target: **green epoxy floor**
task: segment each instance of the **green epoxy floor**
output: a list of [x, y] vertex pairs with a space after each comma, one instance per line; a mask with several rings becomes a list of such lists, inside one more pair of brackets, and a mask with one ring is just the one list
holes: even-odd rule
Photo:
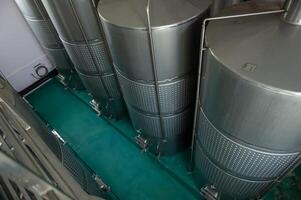
[[[108, 121], [97, 116], [95, 112], [88, 105], [90, 98], [85, 91], [81, 92], [66, 90], [56, 79], [52, 79], [29, 95], [26, 98], [35, 109], [37, 113], [59, 133], [69, 144], [78, 155], [110, 186], [114, 193], [119, 198], [123, 200], [167, 200], [171, 199], [176, 200], [185, 200], [200, 199], [199, 192], [193, 181], [192, 176], [187, 173], [187, 165], [189, 156], [189, 152], [185, 152], [169, 157], [163, 157], [159, 160], [155, 157], [148, 153], [143, 153], [134, 142], [135, 132], [127, 116], [117, 121]], [[272, 200], [301, 199], [301, 167], [298, 167], [293, 174], [287, 177], [279, 184], [272, 189], [263, 199], [266, 200]]]
[[132, 140], [136, 134], [130, 123], [129, 119], [126, 117], [117, 121], [108, 121], [97, 116], [95, 112], [88, 106], [89, 96], [84, 92], [76, 92], [67, 90], [59, 83], [54, 78], [26, 97], [39, 115], [52, 126], [75, 151], [112, 189], [115, 194], [121, 199], [133, 199], [156, 200], [177, 199], [182, 200], [199, 199], [198, 191], [194, 184], [191, 176], [186, 171], [186, 167], [187, 152], [181, 153], [175, 156], [158, 159], [147, 153], [143, 153]]

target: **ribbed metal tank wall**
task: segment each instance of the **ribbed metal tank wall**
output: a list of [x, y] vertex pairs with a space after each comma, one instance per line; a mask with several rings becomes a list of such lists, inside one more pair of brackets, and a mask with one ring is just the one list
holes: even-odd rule
[[42, 0], [43, 3], [65, 47], [83, 83], [95, 99], [100, 105], [101, 112], [106, 115], [120, 115], [123, 111], [123, 102], [110, 57], [106, 49], [106, 44], [102, 35], [102, 30], [96, 12], [95, 8], [91, 0], [81, 1], [83, 0]]
[[[208, 181], [216, 186], [218, 190], [227, 195], [241, 199], [254, 198], [261, 195], [297, 164], [300, 160], [301, 142], [301, 81], [300, 76], [301, 70], [300, 66], [301, 60], [300, 54], [301, 44], [301, 27], [286, 23], [282, 21], [280, 13], [219, 20], [209, 22], [206, 34], [206, 48], [203, 67], [201, 101], [199, 101], [197, 135], [195, 146], [196, 177], [205, 176]], [[256, 5], [245, 3], [227, 10], [227, 14], [238, 13], [242, 10], [250, 13], [255, 12]]]
[[69, 88], [76, 89], [82, 89], [84, 88], [79, 78], [69, 57], [66, 52], [62, 43], [60, 40], [58, 35], [41, 1], [42, 0], [15, 0], [24, 17], [31, 28], [36, 37], [47, 54], [49, 58], [52, 63], [63, 77], [62, 80]]
[[200, 19], [204, 16], [209, 6], [209, 1], [190, 0], [186, 1], [176, 0], [167, 0], [163, 1], [155, 0], [150, 0], [149, 11], [149, 24], [147, 18], [146, 7], [148, 2], [145, 0], [102, 0], [98, 5], [98, 10], [112, 56], [114, 65], [134, 128], [147, 139], [150, 150], [156, 153], [167, 154], [177, 151], [185, 147], [191, 136], [191, 130], [193, 114], [193, 108], [195, 101], [196, 72], [198, 61], [200, 31], [201, 27]]
[[96, 175], [76, 154], [69, 145], [63, 142], [51, 132], [50, 126], [46, 126], [40, 118], [35, 114], [31, 108], [13, 89], [7, 81], [0, 76], [0, 141], [4, 140], [1, 146], [0, 151], [3, 151], [2, 146], [9, 145], [7, 153], [18, 162], [42, 178], [44, 178], [54, 184], [73, 199], [91, 199], [98, 200], [103, 199], [97, 197], [109, 198], [109, 194], [101, 188], [95, 179]]

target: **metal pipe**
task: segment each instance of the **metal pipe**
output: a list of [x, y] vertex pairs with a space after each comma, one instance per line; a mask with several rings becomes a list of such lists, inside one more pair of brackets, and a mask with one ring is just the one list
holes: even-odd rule
[[285, 3], [285, 4], [284, 8], [286, 12], [283, 14], [282, 19], [287, 23], [293, 24], [296, 25], [301, 25], [301, 0], [287, 0]]
[[199, 104], [201, 88], [200, 86], [201, 84], [202, 66], [203, 60], [204, 50], [206, 50], [205, 43], [206, 23], [210, 21], [227, 19], [234, 18], [248, 17], [253, 16], [271, 14], [282, 13], [286, 11], [283, 9], [279, 9], [281, 10], [276, 10], [260, 12], [250, 13], [245, 14], [233, 15], [217, 17], [208, 18], [204, 20], [202, 24], [201, 41], [200, 50], [199, 65], [197, 83], [196, 100], [195, 107], [195, 111], [193, 125], [192, 141], [191, 146], [191, 155], [190, 160], [189, 171], [193, 171], [193, 157], [195, 145], [196, 135], [196, 128], [198, 112], [198, 108]]
[[223, 10], [224, 7], [230, 6], [240, 2], [240, 0], [214, 0], [211, 6], [210, 16], [214, 17], [219, 14], [221, 10]]
[[164, 129], [164, 125], [162, 115], [161, 109], [162, 110], [160, 102], [159, 94], [159, 90], [158, 77], [156, 65], [156, 60], [154, 52], [154, 47], [152, 33], [150, 18], [150, 0], [148, 0], [147, 3], [146, 10], [147, 22], [148, 28], [149, 44], [151, 56], [152, 68], [153, 73], [154, 77], [155, 90], [157, 103], [157, 109], [159, 113], [160, 127], [162, 135], [162, 140], [164, 141], [166, 138], [165, 130]]

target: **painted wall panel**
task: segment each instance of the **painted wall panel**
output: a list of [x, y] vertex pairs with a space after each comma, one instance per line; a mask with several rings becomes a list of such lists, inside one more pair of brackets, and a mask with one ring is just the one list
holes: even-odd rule
[[49, 61], [22, 15], [18, 9], [14, 1], [10, 0], [0, 0], [0, 69], [3, 74], [17, 91], [20, 91], [37, 81], [39, 78], [36, 73], [35, 66], [40, 65], [46, 66], [50, 72], [53, 68]]

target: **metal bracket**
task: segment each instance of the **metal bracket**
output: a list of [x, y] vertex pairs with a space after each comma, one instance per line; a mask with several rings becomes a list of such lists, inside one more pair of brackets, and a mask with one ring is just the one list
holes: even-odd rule
[[148, 148], [148, 143], [147, 139], [143, 138], [143, 136], [141, 136], [140, 134], [136, 136], [135, 139], [136, 142], [143, 151], [144, 152], [146, 152]]
[[101, 114], [101, 110], [99, 110], [99, 103], [97, 103], [97, 101], [93, 99], [88, 103], [92, 106], [91, 107], [97, 114], [99, 117]]
[[67, 85], [65, 81], [66, 78], [61, 74], [58, 74], [57, 77], [58, 78], [60, 83], [64, 86], [66, 87]]
[[201, 196], [205, 198], [207, 200], [219, 200], [220, 198], [220, 196], [215, 186], [213, 185], [208, 185], [206, 186], [201, 188], [200, 191]]
[[58, 132], [54, 129], [51, 131], [53, 135], [57, 138], [64, 144], [67, 143], [65, 141]]
[[[10, 151], [12, 152], [16, 149], [15, 148], [10, 142], [7, 138], [5, 134], [1, 134], [0, 136], [1, 136], [4, 142]], [[2, 142], [1, 145], [2, 147]]]
[[97, 175], [96, 176], [95, 174], [94, 179], [99, 187], [103, 192], [110, 192], [111, 190], [111, 188], [103, 182], [101, 178]]

